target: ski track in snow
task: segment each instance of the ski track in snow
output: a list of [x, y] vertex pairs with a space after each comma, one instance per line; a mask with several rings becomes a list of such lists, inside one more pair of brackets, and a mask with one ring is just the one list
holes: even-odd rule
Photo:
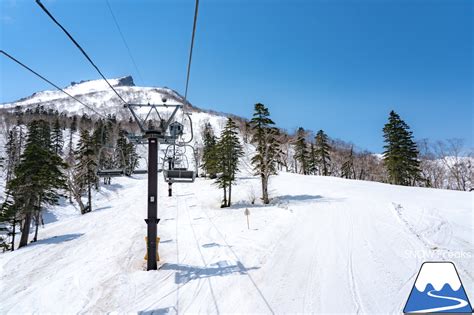
[[[146, 177], [114, 179], [114, 184], [95, 196], [93, 213], [85, 215], [67, 216], [40, 229], [38, 244], [10, 253], [0, 255], [0, 286], [3, 296], [0, 313], [50, 312], [65, 313], [132, 312], [169, 313], [400, 313], [405, 303], [422, 259], [405, 255], [406, 251], [428, 250], [442, 260], [442, 253], [462, 250], [472, 253], [472, 199], [469, 193], [441, 191], [284, 173], [272, 179], [271, 194], [276, 197], [269, 206], [249, 205], [247, 188], [258, 183], [258, 179], [245, 175], [233, 189], [234, 207], [218, 209], [221, 192], [208, 180], [199, 179], [193, 184], [173, 185], [174, 197], [167, 197], [166, 186], [160, 180], [158, 213], [161, 220], [157, 229], [161, 238], [159, 271], [146, 272], [144, 263], [146, 226], [143, 220], [146, 215]], [[473, 263], [473, 258], [454, 259], [457, 266], [462, 272], [463, 283], [469, 295], [474, 281], [467, 271]], [[251, 212], [249, 230], [243, 212], [247, 204]]]
[[361, 306], [361, 303], [357, 288], [356, 281], [354, 273], [353, 258], [354, 236], [354, 225], [352, 219], [351, 214], [348, 210], [347, 214], [348, 224], [350, 233], [349, 236], [349, 240], [350, 244], [349, 249], [349, 255], [348, 253], [349, 261], [348, 266], [349, 280], [351, 291], [352, 298], [356, 307], [356, 313], [358, 314], [362, 312], [363, 310]]

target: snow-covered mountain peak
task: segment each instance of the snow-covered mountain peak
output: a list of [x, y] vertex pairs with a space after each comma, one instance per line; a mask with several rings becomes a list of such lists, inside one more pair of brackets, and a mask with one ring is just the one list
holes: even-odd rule
[[[73, 82], [68, 86], [64, 88], [67, 93], [75, 97], [85, 104], [97, 111], [103, 114], [115, 114], [125, 119], [126, 112], [123, 112], [123, 103], [109, 86], [105, 80], [100, 79], [98, 80], [90, 80], [77, 82]], [[160, 104], [165, 97], [168, 105], [179, 104], [185, 104], [192, 106], [189, 102], [185, 101], [183, 97], [177, 92], [167, 87], [136, 87], [132, 76], [124, 76], [124, 77], [108, 79], [109, 83], [113, 86], [124, 100], [129, 103], [151, 103]], [[49, 109], [51, 107], [60, 112], [64, 111], [70, 114], [78, 114], [87, 113], [94, 116], [94, 112], [79, 103], [62, 92], [57, 90], [45, 90], [33, 94], [30, 96], [11, 102], [2, 104], [2, 108], [12, 108], [18, 106], [23, 106], [30, 107], [39, 105]]]

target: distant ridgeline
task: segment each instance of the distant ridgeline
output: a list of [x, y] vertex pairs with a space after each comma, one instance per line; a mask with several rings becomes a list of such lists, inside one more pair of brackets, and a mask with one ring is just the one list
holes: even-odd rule
[[[281, 152], [278, 164], [278, 170], [311, 175], [333, 176], [361, 180], [373, 181], [404, 185], [462, 190], [469, 191], [472, 187], [474, 156], [472, 152], [466, 152], [461, 141], [452, 140], [435, 143], [425, 140], [415, 142], [408, 126], [396, 113], [392, 112], [381, 136], [386, 136], [385, 154], [376, 154], [359, 148], [355, 145], [339, 139], [332, 138], [321, 129], [316, 133], [309, 129], [300, 128], [290, 132], [278, 128]], [[17, 119], [21, 116], [23, 125], [34, 119], [42, 118], [52, 122], [57, 116], [65, 131], [70, 127], [73, 117], [78, 121], [78, 128], [93, 128], [99, 119], [97, 115], [60, 91], [42, 91], [13, 102], [0, 105], [0, 112], [4, 130], [8, 130], [17, 123]], [[133, 133], [139, 132], [128, 110], [124, 109], [123, 104], [103, 80], [89, 80], [72, 83], [64, 90], [101, 113], [121, 123], [120, 128]], [[177, 91], [164, 87], [136, 87], [132, 75], [108, 80], [128, 102], [140, 103], [161, 102], [162, 96], [184, 103], [184, 98]], [[200, 109], [187, 102], [184, 108], [191, 112], [208, 114], [206, 121], [194, 121], [194, 131], [200, 134], [208, 121], [214, 130], [220, 130], [223, 126], [215, 125], [217, 120], [211, 117], [230, 117], [235, 121], [240, 132], [240, 137], [243, 142], [252, 142], [252, 129], [248, 119], [211, 110]], [[401, 158], [405, 158], [409, 163], [398, 164], [400, 152], [391, 154], [392, 147], [407, 147], [406, 157], [402, 153]], [[202, 143], [196, 143], [196, 147], [202, 150]], [[254, 104], [249, 104], [249, 117]], [[272, 104], [265, 104], [271, 110]], [[386, 141], [400, 141], [390, 144]]]

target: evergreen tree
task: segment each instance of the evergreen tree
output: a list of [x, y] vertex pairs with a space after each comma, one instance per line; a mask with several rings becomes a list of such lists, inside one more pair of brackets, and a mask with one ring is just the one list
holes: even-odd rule
[[402, 120], [398, 114], [391, 110], [389, 117], [389, 121], [383, 128], [385, 143], [383, 157], [383, 161], [388, 173], [388, 178], [390, 183], [400, 185], [414, 185], [416, 181], [420, 179], [420, 163], [418, 159], [418, 151], [416, 143], [413, 140], [413, 136], [408, 125]]
[[19, 160], [19, 153], [20, 151], [18, 147], [19, 145], [18, 141], [18, 136], [15, 128], [13, 128], [8, 132], [7, 141], [5, 145], [6, 160], [5, 164], [6, 176], [6, 180], [7, 184], [12, 178], [14, 173], [14, 170], [18, 164]]
[[[221, 207], [227, 207], [231, 205], [231, 197], [232, 185], [235, 180], [235, 175], [238, 170], [239, 159], [243, 154], [243, 149], [238, 137], [237, 127], [234, 121], [230, 117], [228, 120], [222, 132], [221, 137], [216, 147], [218, 160], [217, 168], [220, 175], [215, 182], [219, 187], [223, 189], [224, 195], [223, 201]], [[228, 191], [228, 198], [227, 195], [227, 189]]]
[[98, 179], [96, 172], [97, 172], [97, 163], [94, 149], [94, 142], [88, 130], [82, 128], [80, 137], [75, 154], [75, 158], [77, 162], [75, 169], [74, 181], [78, 184], [81, 192], [87, 190], [87, 197], [88, 203], [86, 207], [81, 207], [81, 213], [84, 214], [92, 211], [92, 203], [91, 188], [97, 183]]
[[308, 162], [308, 173], [311, 174], [316, 174], [318, 169], [318, 160], [315, 146], [312, 142], [310, 145], [310, 146]]
[[309, 155], [306, 141], [305, 136], [306, 138], [306, 133], [304, 129], [302, 127], [298, 128], [296, 136], [297, 138], [295, 146], [295, 152], [294, 157], [296, 161], [300, 164], [300, 169], [302, 174], [307, 175], [308, 173], [308, 155]]
[[22, 232], [19, 247], [27, 246], [28, 240], [28, 236], [33, 218], [36, 223], [36, 229], [33, 241], [36, 241], [41, 215], [42, 207], [47, 204], [56, 204], [60, 196], [59, 191], [65, 188], [65, 179], [63, 174], [63, 170], [66, 166], [62, 160], [53, 150], [51, 144], [51, 133], [49, 123], [43, 120], [34, 120], [28, 126], [28, 134], [25, 149], [21, 157], [20, 163], [15, 170], [15, 178], [10, 181], [7, 186], [8, 191], [13, 197], [14, 205], [21, 213], [23, 225], [21, 231]]
[[115, 154], [113, 163], [113, 167], [121, 168], [125, 168], [125, 174], [129, 177], [138, 165], [138, 160], [139, 156], [136, 152], [135, 144], [128, 142], [124, 131], [120, 129], [119, 136], [117, 139], [116, 146], [117, 149]]
[[77, 117], [78, 116], [74, 115], [71, 122], [69, 129], [69, 139], [67, 149], [68, 151], [66, 155], [66, 160], [69, 166], [73, 166], [74, 164], [74, 151], [73, 136], [77, 130]]
[[77, 116], [75, 115], [73, 116], [72, 117], [71, 123], [70, 125], [70, 129], [72, 133], [75, 133], [76, 132], [78, 127]]
[[342, 165], [341, 170], [341, 176], [344, 178], [351, 179], [355, 178], [354, 161], [353, 147], [351, 145], [351, 148], [349, 154], [346, 159]]
[[73, 140], [73, 136], [77, 130], [77, 117], [75, 114], [72, 118], [69, 128], [69, 138], [67, 147], [67, 151], [66, 155], [65, 160], [68, 166], [68, 184], [69, 200], [72, 205], [73, 201], [72, 203], [73, 192], [74, 178], [73, 173], [73, 169], [75, 165], [75, 153]]
[[316, 154], [318, 160], [319, 170], [319, 174], [324, 176], [328, 176], [329, 174], [329, 167], [330, 159], [329, 152], [331, 148], [330, 147], [328, 141], [328, 137], [324, 132], [323, 130], [319, 130], [315, 138]]
[[208, 177], [212, 179], [216, 178], [218, 163], [217, 150], [216, 143], [217, 145], [217, 140], [211, 125], [210, 123], [206, 123], [205, 127], [203, 131], [203, 139], [204, 145], [202, 159], [202, 167], [204, 171], [208, 176]]
[[58, 117], [56, 117], [53, 127], [52, 132], [52, 141], [53, 149], [56, 154], [61, 156], [63, 154], [63, 150], [64, 142], [62, 130], [60, 122]]
[[262, 103], [258, 103], [255, 105], [253, 117], [250, 122], [251, 127], [253, 134], [252, 141], [256, 146], [256, 153], [251, 161], [254, 166], [255, 175], [259, 175], [261, 179], [262, 193], [262, 199], [265, 205], [269, 203], [268, 188], [269, 176], [277, 174], [276, 166], [280, 151], [280, 146], [276, 137], [279, 131], [274, 127], [274, 123], [270, 118], [269, 110]]
[[[7, 191], [6, 199], [0, 207], [0, 249], [4, 252], [8, 250], [14, 250], [14, 246], [16, 230], [17, 220], [17, 209], [12, 201]], [[8, 241], [8, 237], [11, 237], [11, 242]]]

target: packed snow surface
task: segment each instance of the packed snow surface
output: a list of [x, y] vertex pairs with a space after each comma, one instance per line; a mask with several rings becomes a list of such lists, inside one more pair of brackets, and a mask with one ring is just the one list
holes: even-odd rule
[[[473, 301], [473, 193], [396, 186], [328, 177], [306, 176], [283, 173], [270, 179], [272, 203], [266, 207], [259, 203], [259, 178], [241, 175], [233, 191], [233, 207], [226, 209], [219, 209], [221, 193], [209, 180], [199, 179], [193, 184], [174, 184], [174, 197], [167, 197], [167, 186], [160, 180], [159, 201], [160, 270], [145, 272], [145, 260], [146, 176], [113, 179], [113, 185], [104, 187], [94, 195], [94, 212], [82, 216], [66, 202], [48, 213], [46, 226], [40, 230], [40, 241], [20, 250], [0, 255], [0, 291], [2, 295], [0, 313], [82, 313], [86, 312], [207, 313], [401, 313], [423, 261], [454, 261], [468, 295]], [[247, 207], [250, 212], [248, 229], [244, 212]], [[256, 205], [251, 204], [252, 196], [257, 196]]]

